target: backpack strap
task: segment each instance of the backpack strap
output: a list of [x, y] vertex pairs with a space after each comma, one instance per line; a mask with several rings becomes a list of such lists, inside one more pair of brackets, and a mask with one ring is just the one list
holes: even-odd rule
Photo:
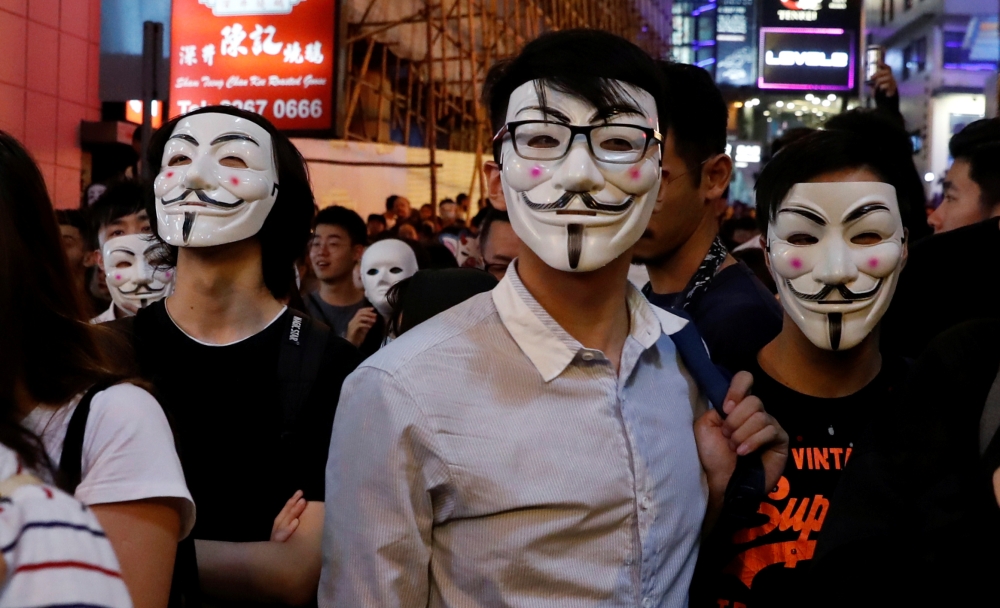
[[57, 473], [57, 486], [64, 491], [72, 496], [82, 479], [82, 457], [86, 426], [89, 415], [93, 397], [113, 384], [116, 380], [107, 380], [95, 384], [84, 394], [71, 417], [64, 440]]
[[[697, 328], [687, 315], [680, 315], [690, 320], [682, 329], [670, 335], [685, 366], [694, 379], [700, 390], [708, 399], [721, 418], [725, 419], [728, 415], [722, 410], [731, 380], [712, 361]], [[754, 453], [737, 458], [737, 463], [726, 489], [724, 501], [725, 508], [735, 522], [742, 523], [755, 515], [761, 502], [767, 494], [766, 481], [760, 454]]]
[[987, 397], [981, 417], [979, 425], [979, 451], [981, 456], [985, 455], [986, 451], [997, 432], [1000, 427], [1000, 372], [994, 380]]
[[315, 382], [331, 331], [329, 327], [300, 312], [290, 309], [289, 321], [280, 348], [278, 366], [279, 386], [283, 417], [282, 439], [288, 438], [294, 431], [299, 412], [308, 397]]

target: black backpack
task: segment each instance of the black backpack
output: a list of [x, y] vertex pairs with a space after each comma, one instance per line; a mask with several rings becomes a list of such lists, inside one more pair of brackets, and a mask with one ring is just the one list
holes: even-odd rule
[[[278, 365], [279, 390], [283, 414], [281, 444], [286, 447], [295, 445], [295, 429], [298, 416], [315, 383], [330, 334], [330, 328], [297, 311], [290, 309], [289, 315], [280, 349]], [[83, 449], [86, 426], [94, 395], [120, 382], [120, 378], [94, 384], [82, 397], [69, 422], [58, 467], [57, 486], [72, 496], [81, 481]], [[200, 608], [201, 602], [194, 538], [190, 535], [178, 544], [170, 596], [168, 606], [172, 608]], [[139, 317], [127, 317], [108, 324], [112, 330], [128, 340], [135, 351], [138, 338], [136, 325], [148, 322]]]

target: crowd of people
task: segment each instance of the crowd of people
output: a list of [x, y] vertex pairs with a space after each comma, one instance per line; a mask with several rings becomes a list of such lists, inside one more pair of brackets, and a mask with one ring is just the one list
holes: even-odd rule
[[14, 606], [530, 606], [754, 607], [817, 605], [950, 605], [986, 593], [1000, 560], [1000, 316], [989, 279], [1000, 240], [1000, 119], [975, 121], [953, 137], [943, 200], [930, 217], [888, 68], [876, 75], [878, 108], [847, 111], [819, 130], [797, 129], [777, 141], [756, 185], [756, 208], [734, 214], [726, 199], [734, 165], [726, 150], [727, 103], [705, 69], [653, 59], [626, 40], [600, 31], [572, 30], [542, 35], [490, 70], [482, 93], [495, 137], [483, 172], [489, 192], [474, 214], [467, 194], [415, 209], [405, 196], [389, 196], [383, 213], [362, 217], [347, 207], [316, 208], [304, 160], [289, 139], [259, 115], [227, 106], [201, 108], [163, 124], [150, 141], [151, 184], [122, 179], [84, 209], [54, 212], [41, 174], [22, 144], [0, 131], [0, 604]]

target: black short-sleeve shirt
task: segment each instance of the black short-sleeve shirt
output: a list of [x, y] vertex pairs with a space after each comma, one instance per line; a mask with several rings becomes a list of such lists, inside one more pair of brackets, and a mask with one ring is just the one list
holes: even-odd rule
[[313, 389], [296, 417], [291, 441], [281, 436], [286, 433], [279, 391], [278, 368], [279, 352], [292, 312], [288, 309], [265, 329], [239, 342], [222, 346], [202, 344], [184, 333], [170, 319], [162, 300], [142, 311], [135, 323], [133, 341], [141, 374], [151, 385], [172, 421], [186, 478], [196, 505], [197, 517], [193, 537], [199, 539], [241, 542], [268, 541], [275, 516], [296, 490], [302, 489], [308, 501], [324, 501], [324, 475], [333, 419], [343, 381], [359, 362], [357, 349], [331, 332]]

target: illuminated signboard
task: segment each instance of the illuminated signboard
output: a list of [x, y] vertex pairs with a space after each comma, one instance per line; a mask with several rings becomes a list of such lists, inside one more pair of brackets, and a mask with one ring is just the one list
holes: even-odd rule
[[836, 28], [761, 28], [758, 87], [762, 89], [799, 90], [821, 90], [842, 91], [853, 90], [855, 83], [855, 46], [854, 33]]
[[334, 44], [334, 0], [173, 0], [171, 27], [171, 86], [169, 116], [173, 117], [206, 105], [231, 105], [261, 114], [282, 130], [326, 130], [332, 127]]
[[761, 11], [761, 22], [764, 27], [794, 26], [813, 27], [837, 27], [854, 30], [860, 28], [860, 18], [861, 0], [763, 0]]

